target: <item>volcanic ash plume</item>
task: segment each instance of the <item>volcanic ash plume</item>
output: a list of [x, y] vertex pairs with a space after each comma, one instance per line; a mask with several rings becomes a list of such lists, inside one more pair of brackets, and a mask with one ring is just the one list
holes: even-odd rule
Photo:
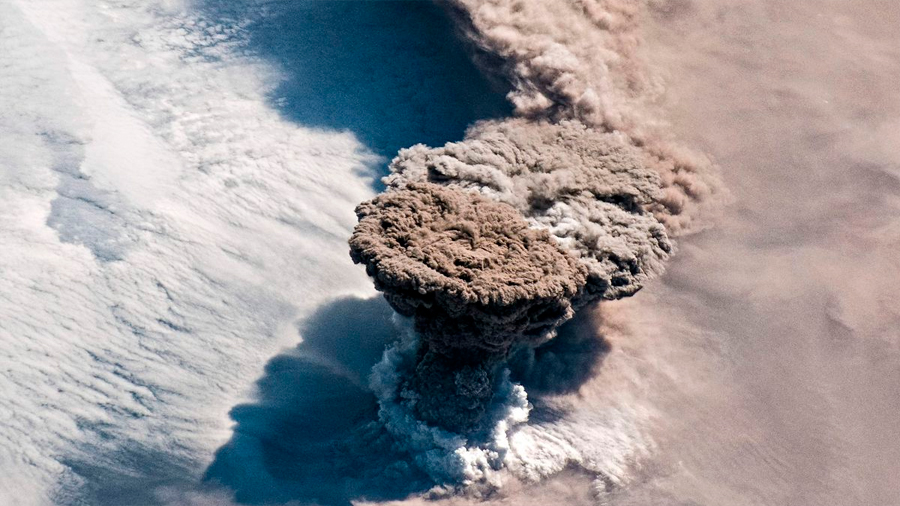
[[521, 119], [480, 124], [469, 130], [468, 140], [433, 149], [420, 145], [401, 151], [390, 167], [393, 173], [385, 179], [391, 189], [403, 188], [411, 182], [433, 182], [453, 188], [474, 190], [513, 207], [535, 228], [546, 230], [587, 268], [589, 276], [586, 289], [590, 297], [618, 298], [633, 294], [647, 278], [660, 272], [671, 248], [664, 226], [645, 207], [658, 201], [661, 195], [659, 174], [645, 166], [646, 157], [619, 133], [603, 133], [570, 119], [556, 124], [545, 121], [533, 122]]
[[472, 129], [466, 141], [434, 149], [419, 145], [401, 152], [392, 164], [387, 192], [356, 209], [360, 221], [350, 241], [353, 261], [365, 264], [377, 287], [400, 314], [413, 317], [422, 342], [415, 371], [405, 388], [417, 394], [414, 409], [422, 420], [455, 431], [466, 432], [476, 427], [492, 399], [498, 369], [514, 345], [535, 346], [544, 341], [581, 306], [597, 298], [617, 298], [634, 293], [648, 277], [660, 271], [671, 247], [662, 224], [644, 208], [660, 194], [659, 175], [642, 164], [642, 154], [620, 134], [599, 132], [571, 119], [557, 123], [519, 120], [481, 124]]
[[422, 419], [456, 431], [469, 429], [478, 422], [493, 394], [494, 367], [517, 341], [539, 343], [573, 314], [572, 300], [580, 294], [586, 282], [586, 269], [559, 248], [545, 231], [531, 229], [521, 215], [512, 208], [472, 192], [426, 183], [410, 183], [401, 189], [390, 191], [358, 207], [360, 222], [350, 242], [353, 260], [364, 265], [397, 313], [414, 318], [416, 330], [422, 338], [418, 365], [408, 387], [421, 393], [415, 409]]
[[352, 260], [363, 264], [396, 312], [412, 318], [419, 343], [391, 382], [393, 394], [379, 387], [383, 416], [404, 405], [403, 422], [387, 425], [411, 427], [410, 416], [430, 427], [458, 434], [498, 434], [498, 402], [497, 391], [511, 391], [505, 364], [510, 352], [519, 347], [534, 347], [554, 337], [556, 328], [589, 302], [632, 295], [650, 278], [660, 273], [673, 248], [667, 234], [684, 231], [698, 213], [700, 201], [715, 192], [717, 180], [706, 159], [681, 148], [656, 131], [641, 107], [652, 88], [638, 70], [635, 29], [640, 12], [636, 2], [531, 0], [455, 0], [450, 9], [480, 63], [512, 84], [510, 95], [518, 117], [473, 125], [464, 140], [436, 148], [419, 145], [401, 151], [391, 164], [384, 194], [357, 207], [359, 222], [350, 241]]

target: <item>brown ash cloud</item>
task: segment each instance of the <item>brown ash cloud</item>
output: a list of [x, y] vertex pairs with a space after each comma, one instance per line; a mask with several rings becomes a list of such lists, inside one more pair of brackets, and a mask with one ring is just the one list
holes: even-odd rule
[[426, 423], [459, 433], [476, 432], [497, 388], [497, 377], [512, 349], [536, 346], [553, 337], [557, 327], [572, 317], [574, 311], [594, 301], [616, 299], [636, 293], [646, 281], [661, 273], [674, 248], [670, 236], [692, 230], [706, 203], [721, 196], [718, 176], [709, 160], [668, 138], [663, 125], [648, 112], [659, 87], [644, 71], [639, 58], [642, 3], [605, 0], [453, 0], [445, 4], [481, 67], [509, 84], [516, 117], [473, 124], [462, 141], [435, 147], [417, 145], [401, 151], [391, 164], [385, 193], [357, 207], [359, 222], [350, 241], [352, 260], [365, 265], [376, 286], [399, 314], [412, 317], [420, 342], [413, 367], [397, 394]]
[[645, 208], [658, 202], [662, 195], [661, 181], [657, 172], [647, 166], [647, 157], [619, 133], [604, 133], [571, 119], [556, 123], [515, 119], [480, 124], [470, 129], [467, 140], [435, 148], [419, 145], [401, 151], [391, 166], [392, 174], [385, 179], [390, 188], [402, 188], [412, 182], [428, 181], [449, 187], [474, 190], [513, 207], [535, 228], [545, 230], [588, 270], [587, 296], [582, 302], [595, 298], [615, 299], [635, 293], [644, 281], [661, 272], [672, 248], [664, 226]]
[[561, 250], [546, 231], [533, 229], [514, 208], [473, 192], [426, 183], [410, 183], [401, 189], [389, 191], [358, 207], [359, 223], [350, 241], [352, 258], [363, 265], [396, 312], [413, 318], [421, 341], [418, 364], [408, 387], [414, 391], [430, 393], [418, 397], [416, 409], [423, 420], [461, 431], [477, 423], [491, 397], [496, 366], [516, 343], [539, 343], [547, 339], [557, 326], [573, 316], [573, 301], [581, 295], [586, 282], [586, 269], [573, 257]]

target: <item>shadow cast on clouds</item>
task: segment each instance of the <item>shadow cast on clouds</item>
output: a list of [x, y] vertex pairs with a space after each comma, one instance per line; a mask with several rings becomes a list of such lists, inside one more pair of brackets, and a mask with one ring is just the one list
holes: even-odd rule
[[257, 382], [257, 401], [234, 407], [230, 414], [236, 425], [232, 439], [218, 451], [206, 474], [206, 479], [233, 490], [236, 501], [247, 504], [265, 504], [298, 501], [302, 504], [348, 505], [352, 499], [386, 500], [403, 498], [414, 492], [426, 490], [432, 485], [423, 474], [407, 464], [409, 456], [396, 450], [393, 440], [377, 421], [377, 400], [364, 384], [372, 366], [380, 359], [385, 346], [395, 339], [395, 331], [390, 319], [392, 311], [380, 296], [372, 299], [341, 299], [323, 307], [300, 327], [304, 342], [292, 351], [273, 358], [266, 367], [264, 376]]
[[572, 320], [561, 326], [556, 337], [540, 347], [521, 349], [511, 357], [509, 364], [512, 379], [525, 387], [531, 401], [537, 401], [544, 396], [562, 395], [577, 392], [580, 387], [598, 373], [605, 357], [610, 350], [611, 345], [602, 335], [598, 335], [596, 322], [589, 309], [577, 313]]
[[[304, 341], [294, 349], [271, 359], [257, 385], [256, 401], [234, 407], [229, 414], [236, 424], [232, 439], [217, 452], [205, 475], [208, 484], [219, 485], [233, 492], [235, 501], [242, 504], [277, 504], [295, 501], [299, 504], [348, 505], [355, 500], [395, 500], [428, 490], [436, 484], [412, 464], [412, 457], [403, 451], [378, 420], [378, 402], [366, 383], [372, 368], [380, 359], [386, 346], [398, 339], [398, 331], [391, 321], [393, 312], [381, 296], [368, 299], [343, 298], [324, 306], [299, 326]], [[536, 350], [520, 351], [510, 363], [515, 377], [534, 393], [535, 419], [547, 419], [560, 415], [541, 409], [541, 397], [573, 392], [594, 375], [610, 345], [587, 330], [591, 319], [580, 317], [562, 328], [559, 337]]]
[[271, 102], [286, 118], [305, 126], [350, 131], [371, 150], [389, 160], [401, 149], [419, 143], [438, 145], [462, 138], [467, 127], [477, 120], [507, 116], [511, 109], [504, 96], [507, 91], [488, 81], [472, 63], [448, 18], [434, 2], [421, 0], [394, 1], [244, 0], [225, 2], [207, 0], [202, 9], [215, 19], [241, 22], [250, 17], [246, 29], [251, 54], [272, 61], [282, 72], [282, 82], [271, 92]]

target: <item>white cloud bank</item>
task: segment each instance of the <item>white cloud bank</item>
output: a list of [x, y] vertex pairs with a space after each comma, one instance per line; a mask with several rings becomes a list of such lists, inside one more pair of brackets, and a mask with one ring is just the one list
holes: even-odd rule
[[348, 293], [370, 294], [367, 281], [346, 256], [346, 239], [354, 222], [353, 206], [372, 195], [365, 172], [376, 160], [349, 134], [307, 130], [285, 121], [265, 104], [269, 83], [278, 81], [275, 68], [241, 54], [241, 26], [212, 25], [175, 2], [20, 1], [0, 2], [0, 284], [0, 503], [27, 506], [63, 502], [80, 483], [66, 462], [87, 458], [103, 466], [104, 453], [127, 441], [138, 441], [145, 451], [171, 454], [173, 461], [194, 463], [199, 478], [204, 462], [228, 436], [227, 409], [241, 398], [267, 358], [296, 339], [293, 321], [326, 298]]

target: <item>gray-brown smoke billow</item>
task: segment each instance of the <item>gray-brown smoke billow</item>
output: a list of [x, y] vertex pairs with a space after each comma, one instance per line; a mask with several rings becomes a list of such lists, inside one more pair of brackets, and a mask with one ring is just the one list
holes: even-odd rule
[[431, 347], [440, 352], [477, 348], [486, 353], [503, 353], [515, 336], [531, 336], [538, 341], [573, 314], [571, 300], [580, 293], [585, 283], [585, 269], [556, 245], [545, 232], [529, 228], [521, 216], [508, 206], [494, 202], [472, 192], [457, 191], [427, 183], [415, 183], [397, 191], [388, 192], [360, 206], [357, 211], [360, 221], [350, 241], [353, 260], [366, 264], [368, 271], [393, 307], [402, 315], [416, 317], [416, 331], [439, 337]]
[[562, 2], [557, 0], [450, 0], [451, 10], [461, 30], [477, 49], [475, 58], [490, 72], [498, 72], [514, 87], [508, 97], [515, 107], [516, 115], [525, 118], [556, 121], [573, 118], [590, 127], [606, 132], [618, 132], [643, 151], [647, 163], [661, 178], [662, 193], [649, 207], [672, 234], [693, 230], [709, 203], [722, 199], [724, 194], [718, 171], [705, 155], [689, 149], [674, 140], [660, 120], [653, 113], [653, 102], [662, 92], [660, 83], [646, 71], [640, 53], [642, 44], [641, 25], [649, 5], [657, 9], [673, 0], [579, 0]]
[[[508, 83], [516, 116], [472, 125], [463, 140], [436, 147], [417, 145], [401, 151], [391, 164], [384, 194], [357, 207], [359, 222], [350, 241], [352, 259], [362, 264], [396, 312], [412, 318], [418, 341], [413, 360], [394, 360], [404, 371], [394, 371], [380, 402], [402, 404], [415, 419], [453, 434], [480, 435], [494, 442], [472, 458], [482, 469], [503, 467], [508, 420], [497, 433], [502, 392], [527, 414], [527, 403], [503, 373], [511, 350], [543, 344], [580, 308], [599, 300], [613, 300], [632, 295], [661, 272], [674, 247], [670, 237], [691, 229], [705, 202], [720, 195], [718, 178], [709, 160], [674, 143], [647, 110], [658, 88], [644, 73], [640, 63], [638, 26], [643, 8], [635, 2], [528, 0], [454, 0], [445, 4], [482, 69]], [[404, 413], [387, 426], [421, 433]]]
[[598, 299], [615, 299], [635, 293], [647, 279], [660, 272], [672, 248], [663, 224], [647, 208], [659, 200], [662, 192], [659, 174], [645, 165], [646, 156], [621, 134], [601, 132], [575, 120], [558, 121], [515, 119], [475, 125], [465, 141], [434, 149], [419, 145], [402, 151], [392, 163], [387, 192], [356, 209], [360, 221], [350, 241], [352, 259], [365, 265], [377, 288], [400, 314], [413, 317], [423, 343], [414, 375], [403, 388], [415, 398], [414, 409], [422, 420], [456, 432], [467, 432], [478, 425], [492, 398], [497, 372], [513, 346], [534, 346], [546, 340], [578, 308]]
[[454, 430], [466, 430], [477, 424], [492, 397], [495, 365], [506, 356], [512, 344], [521, 341], [536, 344], [546, 339], [559, 324], [573, 316], [572, 300], [583, 292], [587, 270], [555, 244], [546, 232], [532, 229], [515, 209], [470, 191], [461, 191], [429, 183], [412, 183], [360, 205], [357, 211], [360, 221], [350, 241], [352, 260], [363, 264], [396, 312], [414, 318], [415, 329], [422, 338], [420, 359], [408, 388], [418, 394], [416, 410], [423, 420]]
[[644, 281], [661, 272], [672, 247], [664, 226], [645, 208], [659, 201], [662, 193], [659, 174], [646, 166], [644, 154], [619, 133], [604, 133], [573, 120], [564, 120], [558, 123], [515, 119], [479, 124], [470, 130], [468, 140], [435, 148], [419, 145], [402, 151], [391, 165], [392, 175], [385, 178], [390, 188], [402, 188], [412, 182], [432, 182], [456, 188], [473, 189], [515, 208], [536, 228], [546, 230], [588, 269], [589, 279], [581, 305], [597, 298], [615, 299], [635, 293]]

